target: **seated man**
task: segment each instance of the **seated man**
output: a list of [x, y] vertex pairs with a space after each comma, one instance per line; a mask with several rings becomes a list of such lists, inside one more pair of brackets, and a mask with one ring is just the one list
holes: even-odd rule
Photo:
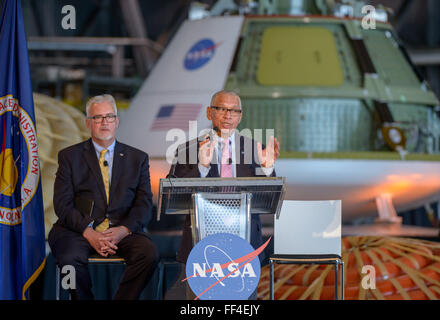
[[137, 299], [153, 274], [158, 261], [158, 252], [155, 245], [144, 233], [144, 228], [151, 218], [152, 204], [152, 194], [150, 188], [149, 159], [147, 154], [115, 140], [115, 135], [119, 122], [115, 100], [110, 94], [91, 98], [87, 103], [86, 108], [87, 117], [86, 124], [91, 134], [91, 139], [61, 150], [58, 155], [59, 165], [54, 186], [54, 208], [58, 219], [49, 234], [48, 241], [57, 263], [61, 268], [66, 264], [75, 267], [76, 290], [70, 290], [72, 299], [93, 299], [91, 278], [88, 269], [88, 258], [93, 252], [105, 257], [116, 254], [126, 260], [126, 267], [114, 299]]

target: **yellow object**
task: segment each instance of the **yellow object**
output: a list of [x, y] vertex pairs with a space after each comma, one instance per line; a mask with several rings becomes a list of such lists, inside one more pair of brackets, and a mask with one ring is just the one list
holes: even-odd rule
[[128, 110], [131, 102], [127, 100], [117, 100], [117, 106], [118, 110]]
[[[101, 171], [103, 179], [106, 194], [107, 200], [107, 205], [109, 202], [109, 167], [104, 165], [105, 158], [105, 154], [109, 150], [105, 149], [100, 152], [99, 164]], [[109, 222], [108, 218], [104, 218], [106, 219], [94, 229], [97, 231], [100, 232], [106, 231], [109, 227]]]
[[284, 86], [338, 86], [342, 84], [344, 79], [333, 35], [328, 29], [320, 27], [298, 27], [291, 26], [287, 27], [269, 27], [263, 32], [257, 75], [257, 80], [260, 84], [271, 86], [277, 85]]
[[0, 193], [11, 197], [14, 192], [18, 178], [18, 171], [14, 159], [12, 149], [9, 148], [4, 150], [0, 153]]
[[105, 218], [103, 222], [96, 227], [95, 230], [99, 232], [103, 232], [107, 230], [109, 227], [109, 222], [108, 218]]

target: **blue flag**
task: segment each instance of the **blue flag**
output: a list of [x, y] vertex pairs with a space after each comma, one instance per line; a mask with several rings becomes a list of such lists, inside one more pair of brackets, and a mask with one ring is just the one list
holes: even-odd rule
[[29, 287], [44, 267], [45, 257], [44, 211], [42, 197], [36, 128], [26, 40], [20, 0], [5, 0], [0, 19], [0, 148], [0, 299], [27, 299]]

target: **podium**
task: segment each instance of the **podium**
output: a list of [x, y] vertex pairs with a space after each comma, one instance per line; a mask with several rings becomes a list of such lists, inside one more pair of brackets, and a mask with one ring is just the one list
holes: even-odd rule
[[244, 178], [169, 178], [160, 180], [158, 208], [158, 221], [162, 214], [187, 214], [191, 215], [192, 236], [194, 245], [208, 235], [224, 232], [235, 234], [250, 242], [250, 224], [251, 214], [271, 214], [279, 216], [286, 188], [284, 177], [248, 177]]

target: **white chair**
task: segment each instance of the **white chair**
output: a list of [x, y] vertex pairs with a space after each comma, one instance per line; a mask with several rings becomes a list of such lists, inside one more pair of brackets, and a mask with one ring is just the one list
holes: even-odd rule
[[344, 300], [344, 264], [341, 257], [341, 200], [319, 201], [294, 201], [284, 200], [282, 206], [279, 216], [274, 216], [274, 254], [269, 258], [270, 266], [270, 298], [274, 300], [274, 263], [283, 264], [335, 264], [335, 300], [338, 300], [339, 268], [341, 264], [341, 299]]

